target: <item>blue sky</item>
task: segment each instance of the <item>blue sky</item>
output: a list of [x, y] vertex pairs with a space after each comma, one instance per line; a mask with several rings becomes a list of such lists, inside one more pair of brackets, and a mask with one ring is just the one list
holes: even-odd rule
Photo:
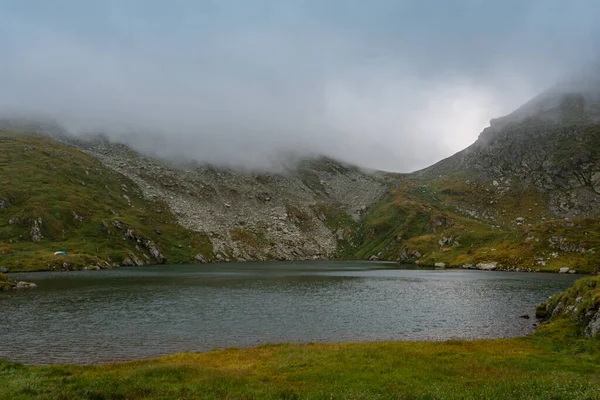
[[44, 115], [58, 118], [74, 132], [104, 131], [143, 150], [202, 161], [263, 167], [290, 151], [302, 154], [323, 153], [369, 167], [405, 172], [424, 167], [472, 143], [491, 118], [505, 114], [565, 76], [599, 59], [600, 25], [594, 20], [600, 13], [600, 2], [579, 0], [429, 1], [263, 1], [150, 1], [0, 0], [0, 112]]

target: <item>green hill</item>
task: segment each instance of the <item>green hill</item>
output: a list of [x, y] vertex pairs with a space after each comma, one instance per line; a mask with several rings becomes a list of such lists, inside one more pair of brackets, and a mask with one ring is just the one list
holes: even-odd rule
[[[127, 178], [104, 167], [94, 158], [76, 149], [42, 136], [14, 134], [0, 131], [0, 167], [2, 171], [0, 178], [0, 265], [13, 271], [94, 268], [106, 268], [111, 266], [170, 262], [174, 263], [191, 262], [198, 253], [210, 260], [212, 256], [209, 240], [199, 234], [190, 232], [177, 224], [175, 219], [163, 202], [149, 200], [143, 197], [138, 186]], [[67, 251], [67, 256], [53, 256], [57, 250]]]

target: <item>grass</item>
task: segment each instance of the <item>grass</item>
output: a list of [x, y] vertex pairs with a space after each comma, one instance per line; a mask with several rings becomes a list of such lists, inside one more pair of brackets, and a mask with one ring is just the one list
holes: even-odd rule
[[[146, 263], [156, 263], [149, 251], [132, 238], [124, 236], [127, 230], [132, 230], [135, 236], [144, 241], [153, 241], [170, 263], [194, 262], [194, 254], [200, 253], [208, 260], [212, 260], [212, 250], [203, 235], [190, 232], [178, 225], [165, 203], [144, 198], [138, 186], [124, 176], [106, 168], [95, 159], [76, 149], [42, 136], [14, 134], [0, 131], [0, 205], [0, 266], [10, 268], [11, 272], [33, 270], [64, 269], [81, 269], [91, 265], [112, 266], [133, 255]], [[37, 225], [41, 236], [38, 241], [32, 241], [32, 230]], [[53, 257], [56, 250], [67, 250], [68, 257]]]
[[[466, 264], [497, 262], [500, 269], [536, 270], [554, 272], [565, 266], [586, 273], [600, 272], [600, 218], [594, 217], [553, 220], [547, 220], [548, 202], [545, 196], [530, 188], [513, 181], [507, 189], [499, 185], [503, 192], [490, 182], [468, 178], [459, 173], [435, 179], [406, 179], [369, 211], [363, 222], [361, 241], [354, 248], [354, 257], [366, 260], [374, 255], [383, 260], [414, 262], [424, 265], [433, 265], [441, 261], [448, 266], [459, 267]], [[525, 222], [517, 223], [518, 217], [525, 217]], [[444, 238], [452, 240], [444, 242]]]
[[600, 399], [600, 350], [589, 345], [575, 352], [572, 345], [543, 340], [535, 335], [525, 338], [478, 341], [354, 343], [342, 344], [272, 345], [246, 349], [233, 349], [196, 354], [186, 353], [149, 360], [99, 366], [72, 366], [62, 365], [34, 367], [8, 362], [0, 363], [0, 399], [162, 399], [166, 398], [237, 399], [505, 399], [512, 398], [551, 399]]

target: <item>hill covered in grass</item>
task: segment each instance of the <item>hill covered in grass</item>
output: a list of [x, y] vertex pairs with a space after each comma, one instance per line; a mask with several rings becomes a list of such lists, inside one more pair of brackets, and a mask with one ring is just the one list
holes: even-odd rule
[[[162, 201], [144, 199], [138, 186], [127, 178], [105, 167], [92, 157], [47, 137], [0, 132], [0, 167], [2, 171], [0, 178], [0, 266], [12, 271], [77, 269], [82, 268], [106, 268], [114, 266], [170, 262], [174, 263], [191, 262], [197, 254], [211, 258], [210, 241], [200, 234], [191, 232], [177, 224], [175, 217]], [[53, 255], [58, 250], [67, 250], [67, 256]]]

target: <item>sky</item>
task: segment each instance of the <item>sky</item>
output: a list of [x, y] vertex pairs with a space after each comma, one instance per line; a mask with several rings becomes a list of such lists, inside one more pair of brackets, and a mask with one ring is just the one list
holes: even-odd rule
[[303, 155], [323, 154], [370, 168], [406, 172], [423, 168], [472, 144], [491, 119], [508, 113], [575, 70], [598, 59], [600, 50], [600, 3], [595, 0], [478, 0], [369, 0], [209, 0], [98, 0], [0, 0], [0, 114], [55, 117], [72, 133], [103, 132], [142, 151], [176, 159], [264, 169], [292, 154]]

